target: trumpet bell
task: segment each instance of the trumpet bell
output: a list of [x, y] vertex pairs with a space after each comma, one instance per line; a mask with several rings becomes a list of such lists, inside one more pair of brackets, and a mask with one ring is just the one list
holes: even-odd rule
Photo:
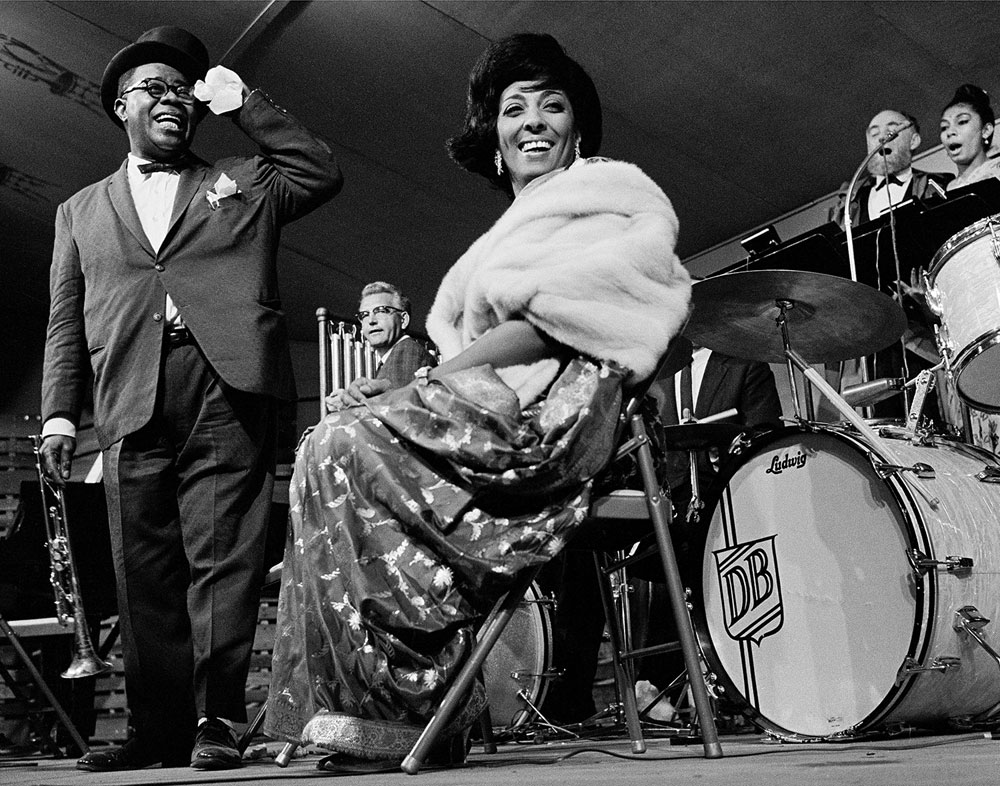
[[67, 670], [61, 674], [61, 678], [72, 679], [77, 679], [94, 676], [111, 672], [114, 668], [113, 664], [98, 657], [96, 653], [78, 653], [73, 658]]

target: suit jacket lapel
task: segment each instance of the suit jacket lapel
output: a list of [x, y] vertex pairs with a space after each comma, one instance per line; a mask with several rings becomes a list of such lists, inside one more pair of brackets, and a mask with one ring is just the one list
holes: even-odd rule
[[664, 403], [661, 412], [664, 425], [678, 425], [677, 404], [675, 393], [675, 377], [671, 376], [665, 380], [662, 388], [664, 395]]
[[152, 258], [156, 256], [143, 229], [129, 188], [126, 169], [128, 159], [111, 177], [108, 189], [109, 198], [114, 209], [122, 223], [136, 239], [142, 247]]
[[703, 376], [695, 405], [695, 418], [701, 418], [713, 413], [712, 407], [722, 387], [722, 383], [729, 370], [728, 364], [718, 353], [713, 351], [709, 356]]
[[162, 245], [161, 250], [168, 244], [180, 219], [201, 187], [210, 169], [200, 161], [202, 165], [190, 167], [181, 171], [169, 226]]

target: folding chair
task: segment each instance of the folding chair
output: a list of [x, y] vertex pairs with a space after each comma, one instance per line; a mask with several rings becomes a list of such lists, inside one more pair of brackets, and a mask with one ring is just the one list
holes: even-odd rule
[[[643, 487], [642, 495], [613, 492], [592, 500], [588, 519], [573, 538], [584, 538], [589, 543], [599, 543], [602, 523], [643, 520], [652, 522], [688, 673], [699, 675], [701, 670], [695, 636], [669, 531], [670, 507], [655, 476], [651, 444], [639, 409], [645, 395], [657, 374], [653, 374], [647, 382], [633, 389], [621, 412], [618, 429], [619, 441], [627, 434], [628, 438], [616, 453], [616, 459], [634, 452], [637, 456]], [[499, 599], [479, 630], [475, 646], [442, 700], [437, 710], [401, 766], [408, 774], [416, 774], [478, 675], [485, 661], [541, 568], [535, 567], [522, 572], [510, 590]], [[621, 696], [633, 753], [645, 752], [634, 689], [622, 658], [620, 631], [615, 624], [610, 624], [616, 683]], [[703, 680], [692, 677], [691, 687], [702, 735], [705, 758], [720, 758], [722, 754], [707, 688]], [[676, 370], [690, 361], [691, 345], [686, 339], [678, 338], [672, 341], [658, 368]], [[602, 575], [602, 596], [608, 603], [607, 588]], [[607, 607], [609, 624], [614, 616]]]

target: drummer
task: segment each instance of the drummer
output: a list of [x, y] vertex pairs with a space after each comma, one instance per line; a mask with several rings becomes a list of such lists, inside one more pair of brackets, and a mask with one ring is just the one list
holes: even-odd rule
[[[866, 127], [865, 138], [868, 154], [872, 153], [881, 146], [884, 151], [869, 158], [866, 173], [859, 182], [850, 202], [850, 213], [852, 225], [856, 226], [878, 217], [892, 205], [898, 205], [912, 197], [923, 202], [943, 198], [946, 184], [955, 176], [951, 174], [919, 170], [912, 166], [912, 156], [922, 143], [918, 122], [912, 114], [893, 109], [884, 109], [874, 116]], [[831, 212], [830, 220], [844, 226], [846, 193]], [[898, 131], [899, 135], [887, 143], [886, 138]]]
[[[670, 425], [703, 419], [734, 409], [736, 414], [718, 421], [742, 425], [754, 430], [764, 430], [781, 424], [782, 409], [771, 366], [766, 363], [732, 357], [706, 348], [694, 348], [688, 374], [683, 371], [655, 381], [649, 393], [656, 399], [669, 440]], [[676, 640], [677, 635], [670, 608], [666, 585], [659, 570], [657, 559], [638, 563], [629, 571], [633, 576], [653, 579], [636, 578], [636, 596], [649, 599], [642, 609], [636, 609], [640, 641], [636, 644], [643, 647]], [[680, 451], [668, 451], [667, 472], [674, 512], [671, 528], [678, 560], [685, 582], [698, 567], [698, 556], [692, 552], [693, 527], [706, 525], [687, 522], [687, 511], [692, 495], [689, 453]], [[640, 704], [658, 693], [657, 686], [666, 687], [684, 668], [683, 655], [680, 651], [643, 658], [638, 671], [637, 694]], [[710, 458], [719, 455], [717, 450], [698, 452], [698, 474], [702, 498], [710, 489], [718, 467]], [[654, 719], [669, 720], [671, 708], [665, 699], [649, 713]]]

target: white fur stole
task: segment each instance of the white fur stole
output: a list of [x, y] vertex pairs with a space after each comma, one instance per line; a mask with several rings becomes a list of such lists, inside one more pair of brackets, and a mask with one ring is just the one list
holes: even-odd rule
[[[679, 224], [667, 196], [636, 166], [623, 162], [593, 159], [579, 161], [566, 170], [527, 186], [491, 229], [473, 244], [444, 277], [427, 320], [428, 333], [446, 360], [456, 355], [491, 328], [513, 317], [524, 318], [554, 339], [590, 357], [615, 361], [633, 372], [633, 381], [647, 378], [688, 315], [691, 279], [673, 252]], [[555, 360], [497, 370], [506, 383], [516, 390], [523, 405], [531, 401], [549, 385], [558, 369]]]

